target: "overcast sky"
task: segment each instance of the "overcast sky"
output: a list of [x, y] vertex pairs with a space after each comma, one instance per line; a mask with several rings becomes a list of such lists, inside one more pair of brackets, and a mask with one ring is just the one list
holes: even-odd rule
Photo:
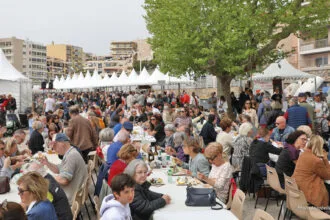
[[84, 51], [95, 53], [98, 55], [105, 55], [110, 53], [109, 45], [111, 41], [126, 40], [134, 40], [149, 37], [143, 16], [144, 10], [141, 6], [145, 0], [58, 0], [54, 1], [42, 0], [0, 0], [0, 38], [15, 36], [22, 39], [30, 38], [30, 40], [45, 44], [49, 44], [53, 41], [59, 44], [70, 44], [83, 47]]

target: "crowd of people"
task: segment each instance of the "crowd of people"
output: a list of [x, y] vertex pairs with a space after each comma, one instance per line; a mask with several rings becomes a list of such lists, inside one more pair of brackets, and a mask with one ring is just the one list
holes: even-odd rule
[[[29, 131], [16, 130], [13, 136], [0, 141], [0, 176], [11, 178], [22, 170], [23, 174], [17, 182], [21, 205], [5, 200], [0, 207], [0, 217], [21, 214], [22, 219], [36, 219], [48, 212], [48, 219], [72, 219], [71, 207], [74, 195], [87, 177], [88, 156], [92, 151], [96, 152], [101, 161], [94, 194], [100, 196], [104, 180], [113, 193], [104, 196], [100, 211], [102, 219], [148, 219], [154, 211], [171, 203], [171, 195], [157, 193], [150, 190], [150, 184], [147, 180], [149, 169], [142, 152], [148, 153], [153, 147], [172, 156], [176, 164], [182, 167], [187, 174], [193, 176], [214, 187], [218, 198], [225, 204], [228, 199], [230, 186], [233, 176], [241, 176], [241, 182], [245, 181], [244, 171], [248, 158], [258, 166], [261, 178], [266, 176], [266, 165], [275, 167], [278, 174], [280, 183], [284, 188], [284, 175], [294, 177], [299, 187], [305, 194], [307, 201], [317, 207], [325, 207], [329, 205], [329, 197], [330, 187], [324, 181], [330, 179], [330, 166], [328, 160], [328, 149], [330, 117], [328, 106], [322, 93], [301, 93], [296, 97], [284, 97], [276, 87], [273, 95], [265, 93], [253, 94], [252, 90], [246, 89], [240, 94], [238, 100], [231, 92], [231, 109], [223, 95], [217, 98], [216, 93], [212, 93], [207, 101], [207, 106], [202, 106], [200, 98], [193, 91], [191, 95], [184, 91], [180, 94], [168, 91], [157, 94], [153, 91], [107, 92], [69, 92], [49, 93], [46, 98], [41, 95], [35, 95], [33, 111], [29, 115]], [[27, 163], [26, 159], [41, 152], [55, 151], [61, 159], [61, 164], [54, 164], [45, 157], [38, 157], [37, 161]], [[150, 146], [142, 146], [140, 137], [133, 133], [134, 126], [141, 126], [148, 136], [153, 136], [155, 140]], [[8, 100], [0, 103], [0, 118], [2, 113], [11, 110], [7, 107], [11, 99], [8, 94]], [[228, 108], [233, 110], [235, 118], [229, 118]], [[0, 133], [4, 134], [6, 128], [2, 126]], [[47, 170], [51, 171], [55, 176], [50, 175]], [[244, 183], [239, 186], [244, 190]]]

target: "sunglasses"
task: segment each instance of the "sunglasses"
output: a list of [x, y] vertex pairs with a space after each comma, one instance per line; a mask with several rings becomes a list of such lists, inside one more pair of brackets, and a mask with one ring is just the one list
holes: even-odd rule
[[18, 187], [17, 190], [18, 188], [18, 194], [21, 195], [25, 192], [30, 190], [24, 190]]
[[217, 156], [218, 155], [211, 157], [206, 157], [206, 158], [209, 162], [213, 162], [214, 160]]
[[151, 120], [157, 120], [155, 118], [151, 118]]

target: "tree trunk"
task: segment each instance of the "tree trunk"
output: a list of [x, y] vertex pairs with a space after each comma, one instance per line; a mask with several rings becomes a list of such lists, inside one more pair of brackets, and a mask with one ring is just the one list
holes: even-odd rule
[[222, 94], [224, 96], [227, 102], [228, 107], [227, 111], [227, 115], [233, 120], [235, 120], [235, 117], [232, 106], [230, 94], [231, 92], [230, 87], [231, 89], [230, 84], [233, 78], [234, 77], [227, 75], [223, 74], [221, 75], [217, 75], [217, 95], [219, 98]]

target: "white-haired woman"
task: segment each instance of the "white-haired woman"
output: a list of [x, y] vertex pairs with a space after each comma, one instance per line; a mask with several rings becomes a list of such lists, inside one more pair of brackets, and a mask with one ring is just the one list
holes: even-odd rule
[[101, 130], [99, 134], [99, 140], [100, 144], [99, 144], [103, 154], [104, 158], [107, 158], [107, 151], [110, 145], [113, 141], [114, 136], [114, 132], [113, 129], [109, 128], [105, 128]]
[[151, 184], [145, 180], [147, 179], [148, 168], [145, 162], [139, 159], [135, 159], [129, 163], [124, 172], [129, 175], [136, 181], [134, 199], [130, 205], [131, 211], [132, 216], [134, 220], [142, 220], [149, 219], [153, 212], [158, 209], [163, 207], [167, 204], [169, 204], [171, 200], [170, 196], [154, 192], [149, 190]]
[[249, 151], [250, 145], [253, 140], [251, 136], [253, 135], [253, 127], [251, 123], [245, 122], [240, 126], [239, 131], [239, 136], [234, 141], [233, 145], [234, 151], [232, 157], [232, 164], [236, 169], [240, 170], [242, 165], [243, 157], [249, 155]]
[[34, 121], [32, 127], [34, 130], [30, 136], [29, 143], [28, 141], [28, 145], [33, 155], [39, 151], [44, 151], [44, 146], [43, 148], [44, 143], [44, 139], [42, 135], [42, 133], [44, 130], [44, 124], [40, 121]]

